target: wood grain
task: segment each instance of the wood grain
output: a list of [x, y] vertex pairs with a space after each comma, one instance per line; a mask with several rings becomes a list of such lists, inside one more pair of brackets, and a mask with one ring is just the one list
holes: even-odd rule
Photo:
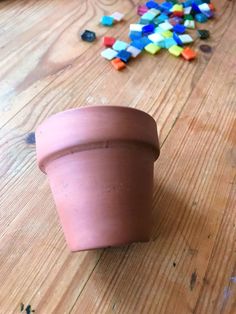
[[[62, 1], [32, 1], [1, 1], [0, 6], [0, 108], [1, 112], [0, 161], [0, 188], [0, 313], [20, 313], [20, 303], [30, 304], [37, 313], [110, 313], [236, 313], [236, 245], [236, 210], [235, 178], [236, 172], [236, 86], [235, 82], [236, 66], [235, 62], [236, 40], [235, 3], [231, 1], [215, 1], [218, 16], [206, 25], [212, 35], [208, 43], [212, 48], [212, 53], [201, 53], [199, 39], [194, 44], [199, 53], [197, 62], [189, 63], [172, 57], [164, 52], [155, 57], [144, 55], [132, 62], [124, 72], [116, 73], [107, 62], [100, 57], [102, 36], [106, 33], [127, 41], [128, 25], [137, 19], [135, 9], [138, 1]], [[66, 247], [46, 178], [40, 173], [36, 166], [34, 145], [27, 143], [26, 138], [45, 117], [60, 110], [94, 103], [98, 104], [126, 105], [144, 110], [153, 115], [157, 122], [162, 146], [161, 156], [155, 167], [155, 189], [153, 207], [154, 228], [151, 242], [147, 244], [135, 244], [122, 248], [101, 250], [71, 254]], [[99, 26], [100, 15], [116, 11], [126, 12], [126, 21], [110, 29]], [[94, 29], [98, 36], [97, 42], [91, 45], [80, 41], [77, 34], [84, 28]]]

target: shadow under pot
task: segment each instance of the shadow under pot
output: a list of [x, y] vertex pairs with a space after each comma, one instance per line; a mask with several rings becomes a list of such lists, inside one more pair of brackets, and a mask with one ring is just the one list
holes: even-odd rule
[[153, 172], [154, 162], [158, 158], [160, 150], [155, 120], [145, 112], [127, 107], [95, 106], [68, 110], [54, 115], [45, 120], [36, 130], [36, 144], [38, 165], [43, 172], [47, 174], [68, 247], [73, 251], [86, 250], [105, 247], [125, 245], [134, 242], [143, 242], [149, 240], [151, 225], [151, 213], [153, 182]]

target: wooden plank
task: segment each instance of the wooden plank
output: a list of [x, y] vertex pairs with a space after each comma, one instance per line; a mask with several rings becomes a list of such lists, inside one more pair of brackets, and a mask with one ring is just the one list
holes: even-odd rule
[[[231, 183], [231, 190], [229, 194], [228, 203], [224, 210], [223, 215], [213, 249], [203, 281], [202, 289], [195, 306], [195, 313], [227, 313], [234, 314], [236, 309], [236, 244], [235, 246], [236, 238], [236, 212], [235, 208], [236, 202], [236, 176]], [[234, 148], [235, 148], [236, 140], [235, 135], [236, 125], [233, 130], [232, 136]], [[235, 169], [235, 152], [231, 151], [234, 155], [233, 166]]]
[[235, 164], [236, 125], [235, 121], [235, 72], [231, 70], [235, 64], [236, 34], [232, 32], [235, 28], [235, 20], [231, 20], [231, 25], [193, 92], [186, 106], [172, 130], [163, 147], [160, 159], [155, 168], [156, 188], [155, 188], [153, 241], [148, 244], [137, 244], [124, 249], [106, 251], [70, 313], [86, 312], [95, 313], [167, 313], [235, 313], [235, 289], [233, 279], [235, 275], [235, 214], [236, 202], [234, 182], [236, 173]]

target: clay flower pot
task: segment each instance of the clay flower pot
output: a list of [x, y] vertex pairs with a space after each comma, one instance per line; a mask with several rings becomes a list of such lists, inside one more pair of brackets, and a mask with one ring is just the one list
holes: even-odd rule
[[146, 113], [132, 108], [103, 106], [94, 106], [70, 110], [56, 114], [50, 117], [37, 128], [36, 134], [37, 158], [40, 169], [47, 174], [67, 243], [72, 251], [76, 251], [127, 244], [138, 241], [149, 241], [153, 180], [153, 171], [154, 161], [159, 157], [159, 145], [156, 124], [153, 118]]

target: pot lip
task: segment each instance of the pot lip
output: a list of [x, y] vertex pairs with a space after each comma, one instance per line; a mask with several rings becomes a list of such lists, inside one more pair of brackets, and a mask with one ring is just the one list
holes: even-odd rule
[[[64, 155], [71, 151], [87, 150], [93, 148], [100, 147], [112, 142], [120, 143], [122, 141], [128, 142], [133, 141], [149, 145], [153, 150], [156, 161], [160, 153], [160, 148], [156, 126], [156, 122], [154, 118], [144, 111], [134, 108], [125, 106], [103, 105], [91, 105], [68, 109], [51, 115], [42, 122], [36, 129], [36, 154], [39, 167], [44, 173], [44, 164], [50, 160]], [[96, 122], [93, 124], [86, 124], [90, 116], [98, 116], [102, 113], [103, 118], [110, 115], [123, 117], [127, 117], [124, 121], [124, 127], [120, 128], [117, 127], [117, 121], [112, 121], [112, 125], [116, 125], [116, 128], [111, 127], [111, 123], [103, 124], [101, 128]], [[135, 121], [132, 128], [128, 125], [133, 115], [137, 116], [132, 120]], [[76, 125], [79, 120], [82, 124], [84, 132], [81, 133], [81, 129]], [[143, 123], [147, 123], [147, 128], [143, 128]], [[57, 132], [58, 127], [62, 132]], [[58, 133], [60, 135], [58, 141]]]
[[150, 118], [156, 123], [155, 119], [152, 116], [146, 112], [142, 110], [136, 108], [125, 106], [117, 105], [90, 105], [88, 106], [83, 106], [75, 108], [65, 109], [67, 110], [60, 111], [51, 115], [42, 121], [38, 126], [36, 130], [42, 125], [48, 121], [49, 120], [56, 118], [57, 116], [64, 115], [71, 112], [84, 111], [92, 109], [97, 109], [97, 108], [101, 109], [116, 110], [122, 110], [127, 111], [125, 110], [137, 112], [140, 114], [146, 115], [150, 120]]

